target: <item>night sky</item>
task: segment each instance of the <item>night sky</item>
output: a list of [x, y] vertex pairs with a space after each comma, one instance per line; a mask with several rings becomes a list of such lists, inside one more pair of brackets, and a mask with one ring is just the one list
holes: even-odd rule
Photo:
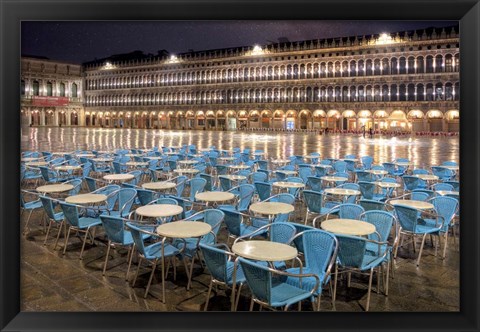
[[22, 55], [44, 56], [54, 60], [80, 63], [107, 57], [114, 54], [128, 53], [137, 50], [155, 54], [163, 48], [172, 54], [186, 52], [192, 49], [196, 51], [243, 46], [264, 45], [278, 42], [278, 38], [284, 37], [291, 41], [362, 35], [418, 29], [429, 27], [440, 27], [454, 25], [458, 21], [128, 21], [64, 22], [60, 21], [36, 22], [23, 21], [22, 25], [21, 38]]

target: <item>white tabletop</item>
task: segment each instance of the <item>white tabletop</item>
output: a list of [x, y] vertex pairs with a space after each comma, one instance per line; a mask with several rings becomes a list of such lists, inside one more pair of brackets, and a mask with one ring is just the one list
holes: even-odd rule
[[441, 167], [446, 168], [453, 171], [458, 171], [459, 169], [459, 165], [440, 165], [437, 167]]
[[131, 162], [126, 162], [125, 165], [130, 166], [147, 166], [148, 164], [148, 162], [141, 162], [129, 161]]
[[144, 154], [133, 153], [129, 153], [124, 155], [127, 157], [138, 157], [143, 155]]
[[110, 174], [103, 176], [103, 179], [109, 181], [125, 181], [134, 179], [134, 175], [132, 174], [125, 173], [123, 174]]
[[370, 173], [376, 175], [384, 175], [388, 174], [388, 171], [384, 170], [365, 170], [365, 172]]
[[44, 161], [38, 161], [36, 162], [29, 162], [24, 165], [29, 166], [35, 167], [38, 166], [45, 166], [49, 164], [48, 162]]
[[148, 183], [143, 183], [142, 186], [144, 189], [155, 190], [165, 190], [174, 188], [178, 184], [171, 182], [150, 182]]
[[90, 153], [85, 153], [87, 154], [76, 154], [77, 157], [84, 157], [86, 158], [95, 157], [95, 155]]
[[107, 199], [107, 195], [101, 194], [79, 194], [81, 195], [70, 196], [65, 199], [65, 202], [73, 204], [93, 204], [102, 202], [106, 200]]
[[288, 159], [275, 159], [270, 161], [275, 164], [281, 164], [288, 163], [291, 161]]
[[233, 174], [235, 175], [222, 175], [218, 177], [220, 177], [229, 179], [234, 181], [238, 181], [245, 180], [247, 176], [237, 175]]
[[213, 202], [221, 202], [230, 200], [234, 198], [235, 196], [234, 194], [229, 192], [213, 191], [207, 191], [205, 192], [198, 193], [195, 195], [195, 199], [200, 201]]
[[455, 191], [441, 190], [437, 190], [439, 191], [434, 191], [438, 194], [442, 196], [447, 195], [459, 195], [459, 191]]
[[57, 170], [61, 171], [65, 171], [81, 169], [81, 166], [77, 165], [61, 165], [59, 166], [58, 166], [53, 167]]
[[337, 188], [327, 188], [323, 191], [326, 193], [336, 195], [344, 195], [348, 196], [353, 195], [360, 195], [361, 193], [360, 191], [351, 189]]
[[186, 169], [178, 168], [174, 170], [174, 172], [179, 173], [186, 173], [195, 174], [199, 172], [199, 170], [197, 169]]
[[172, 204], [151, 204], [149, 205], [141, 206], [135, 210], [136, 214], [140, 216], [146, 217], [159, 218], [166, 217], [175, 216], [183, 212], [183, 208], [181, 206]]
[[420, 178], [420, 179], [429, 181], [430, 180], [437, 180], [439, 179], [438, 176], [430, 174], [416, 174], [412, 176], [414, 176]]
[[92, 160], [96, 162], [111, 162], [115, 159], [111, 158], [93, 158]]
[[265, 154], [265, 152], [253, 152], [252, 155], [255, 156], [261, 156]]
[[401, 185], [397, 183], [389, 182], [382, 182], [378, 181], [373, 183], [376, 183], [374, 184], [382, 188], [399, 188]]
[[36, 189], [38, 192], [45, 193], [56, 193], [68, 191], [74, 188], [74, 186], [70, 184], [52, 184], [50, 185], [46, 185], [37, 187]]
[[272, 186], [284, 188], [304, 188], [305, 186], [305, 184], [304, 183], [290, 182], [282, 181], [279, 181], [272, 183]]
[[168, 155], [178, 155], [181, 153], [177, 152], [166, 152], [163, 154]]
[[414, 163], [410, 162], [395, 162], [394, 164], [398, 166], [406, 167], [413, 166], [414, 166]]
[[321, 228], [329, 232], [336, 234], [348, 235], [357, 236], [365, 236], [373, 233], [377, 230], [374, 225], [363, 221], [352, 219], [329, 219], [321, 222]]
[[423, 210], [426, 209], [433, 209], [434, 205], [430, 203], [424, 201], [410, 200], [404, 200], [398, 199], [400, 200], [393, 200], [389, 202], [392, 205], [401, 205], [410, 207]]
[[347, 181], [348, 179], [349, 178], [334, 176], [324, 176], [320, 178], [322, 179], [322, 180], [331, 182], [342, 181]]
[[146, 158], [152, 160], [160, 160], [164, 158], [161, 156], [146, 156], [143, 158]]
[[195, 160], [180, 160], [176, 162], [179, 164], [181, 164], [190, 165], [196, 164], [199, 162]]
[[224, 161], [232, 161], [236, 159], [235, 157], [218, 157], [217, 160]]
[[160, 236], [172, 238], [182, 238], [199, 237], [207, 234], [211, 231], [211, 227], [208, 223], [195, 221], [177, 221], [163, 224], [157, 227], [156, 231]]
[[37, 160], [42, 159], [42, 157], [25, 157], [20, 159], [22, 160], [20, 161], [25, 162], [29, 162]]
[[251, 168], [251, 166], [243, 165], [229, 165], [228, 167], [232, 168], [233, 169], [247, 169]]
[[293, 259], [298, 255], [297, 249], [291, 246], [281, 243], [269, 241], [250, 240], [246, 241], [237, 242], [232, 246], [232, 250], [236, 255], [250, 259], [264, 261], [284, 261], [288, 260]]
[[354, 158], [344, 158], [339, 160], [346, 161], [358, 162], [358, 159]]
[[319, 156], [306, 155], [304, 156], [303, 157], [303, 158], [310, 159], [316, 159], [321, 157]]
[[332, 167], [331, 165], [321, 164], [317, 164], [319, 165], [315, 165], [315, 167], [324, 168], [332, 168]]
[[297, 174], [297, 171], [289, 170], [276, 170], [276, 172], [280, 172], [286, 175], [293, 175]]
[[290, 212], [294, 211], [294, 207], [293, 205], [281, 202], [259, 202], [252, 204], [249, 209], [251, 212], [267, 215], [273, 215], [290, 213]]

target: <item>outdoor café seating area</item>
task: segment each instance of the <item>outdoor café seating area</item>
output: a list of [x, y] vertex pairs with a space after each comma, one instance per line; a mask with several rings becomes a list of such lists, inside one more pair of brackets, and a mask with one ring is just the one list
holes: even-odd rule
[[[370, 156], [346, 155], [339, 159], [312, 151], [307, 155], [291, 155], [280, 159], [269, 155], [265, 150], [197, 148], [194, 144], [134, 149], [58, 151], [24, 151], [21, 156], [21, 226], [24, 241], [32, 240], [64, 260], [77, 261], [85, 271], [94, 270], [107, 280], [115, 278], [114, 284], [126, 283], [135, 295], [124, 301], [138, 301], [138, 297], [176, 306], [180, 295], [187, 298], [194, 288], [199, 305], [192, 310], [214, 311], [277, 310], [304, 311], [349, 310], [345, 303], [355, 302], [363, 311], [383, 311], [390, 291], [401, 293], [402, 283], [411, 278], [412, 269], [421, 270], [427, 259], [429, 273], [442, 268], [449, 255], [459, 256], [460, 192], [460, 167], [455, 161], [442, 160], [438, 165], [420, 166], [407, 159], [377, 160]], [[92, 251], [101, 263], [91, 267]], [[414, 297], [399, 297], [403, 301], [416, 302]], [[423, 283], [429, 284], [428, 273], [424, 273]], [[217, 305], [218, 294], [223, 294], [221, 305]], [[169, 286], [176, 283], [175, 291]]]

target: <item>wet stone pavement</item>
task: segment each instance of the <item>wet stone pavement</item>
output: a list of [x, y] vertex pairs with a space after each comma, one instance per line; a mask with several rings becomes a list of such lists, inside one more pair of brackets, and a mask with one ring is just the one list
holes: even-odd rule
[[[21, 239], [21, 311], [203, 311], [210, 278], [208, 272], [196, 261], [193, 273], [192, 289], [186, 290], [187, 279], [183, 264], [177, 261], [176, 281], [171, 267], [166, 279], [166, 304], [161, 303], [161, 279], [160, 268], [156, 272], [149, 294], [144, 298], [145, 289], [151, 270], [143, 265], [135, 285], [131, 287], [136, 268], [134, 263], [127, 281], [125, 280], [127, 249], [117, 248], [110, 251], [110, 258], [106, 275], [101, 276], [106, 252], [106, 242], [101, 230], [97, 234], [98, 240], [93, 246], [87, 242], [83, 260], [79, 260], [81, 237], [72, 236], [68, 244], [66, 254], [62, 256], [63, 246], [63, 234], [56, 249], [53, 248], [58, 229], [54, 226], [44, 247], [43, 242], [45, 235], [42, 219], [42, 211], [33, 212], [28, 229]], [[348, 153], [360, 155], [370, 154], [379, 162], [401, 157], [406, 157], [419, 164], [434, 165], [445, 160], [459, 160], [459, 138], [398, 138], [389, 143], [382, 142], [391, 138], [364, 139], [360, 137], [335, 135], [320, 137], [310, 134], [274, 134], [227, 132], [190, 132], [69, 128], [23, 128], [22, 150], [48, 150], [55, 151], [79, 149], [106, 149], [171, 145], [196, 144], [198, 148], [212, 145], [226, 149], [236, 146], [243, 148], [264, 149], [271, 158], [318, 151], [324, 156], [340, 157]], [[459, 238], [454, 245], [453, 237], [449, 236], [446, 258], [442, 260], [440, 249], [437, 257], [428, 237], [424, 249], [420, 266], [416, 267], [415, 262], [419, 248], [419, 240], [414, 253], [410, 243], [399, 249], [397, 258], [394, 262], [395, 276], [389, 280], [389, 296], [376, 292], [377, 281], [374, 275], [370, 311], [459, 311]], [[353, 274], [351, 287], [347, 288], [346, 280], [339, 280], [335, 311], [363, 311], [367, 296], [368, 276]], [[220, 288], [212, 290], [208, 311], [226, 311], [230, 310], [229, 293]], [[248, 287], [243, 287], [238, 310], [248, 310], [250, 301]], [[333, 310], [329, 289], [323, 289], [321, 311]], [[304, 208], [298, 202], [292, 220], [300, 223], [305, 214]], [[223, 227], [219, 233], [218, 242], [226, 242], [227, 232]], [[302, 305], [303, 310], [311, 310], [310, 304], [306, 300]], [[21, 221], [22, 230], [29, 213], [25, 213]]]

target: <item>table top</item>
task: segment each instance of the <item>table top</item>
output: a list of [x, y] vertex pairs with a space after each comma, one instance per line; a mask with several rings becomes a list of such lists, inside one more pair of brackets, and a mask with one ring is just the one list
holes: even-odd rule
[[129, 154], [125, 154], [125, 156], [130, 157], [138, 157], [143, 155], [144, 154], [132, 153], [127, 153]]
[[305, 184], [304, 183], [290, 182], [282, 181], [279, 181], [272, 183], [272, 186], [286, 188], [304, 188], [305, 186]]
[[143, 157], [151, 160], [160, 160], [164, 157], [160, 156], [147, 156]]
[[157, 218], [174, 216], [179, 214], [183, 212], [183, 208], [181, 206], [172, 204], [151, 204], [149, 205], [141, 206], [135, 210], [136, 214], [140, 216], [147, 217]]
[[227, 167], [229, 167], [233, 169], [246, 169], [251, 168], [251, 166], [243, 165], [230, 165]]
[[62, 171], [74, 170], [81, 169], [81, 166], [77, 165], [59, 165], [61, 166], [57, 166], [53, 167], [57, 170]]
[[38, 192], [47, 193], [56, 193], [68, 191], [74, 188], [74, 186], [70, 184], [52, 184], [50, 185], [46, 185], [37, 187], [36, 189]]
[[245, 241], [237, 242], [232, 246], [232, 250], [236, 255], [250, 259], [258, 260], [263, 261], [284, 261], [288, 260], [293, 259], [298, 255], [297, 249], [293, 247], [286, 244], [276, 242], [268, 241], [254, 240]]
[[134, 179], [134, 175], [132, 174], [110, 174], [103, 176], [103, 179], [109, 181], [125, 181]]
[[388, 174], [388, 171], [384, 170], [365, 170], [365, 172], [370, 173], [376, 175], [384, 175]]
[[129, 161], [131, 162], [126, 162], [125, 165], [130, 166], [147, 166], [148, 164], [148, 162], [141, 162]]
[[229, 192], [213, 191], [207, 191], [205, 192], [198, 193], [195, 195], [195, 199], [197, 200], [209, 202], [218, 202], [227, 201], [232, 199], [236, 196], [234, 194]]
[[321, 228], [328, 232], [336, 234], [348, 235], [357, 236], [365, 236], [373, 233], [377, 230], [374, 225], [363, 221], [352, 219], [329, 219], [321, 222]]
[[441, 190], [437, 190], [439, 191], [434, 191], [438, 194], [442, 196], [447, 195], [459, 195], [459, 191], [453, 191]]
[[324, 168], [332, 168], [332, 166], [330, 165], [322, 164], [319, 164], [315, 165], [315, 167]]
[[358, 162], [358, 159], [354, 158], [343, 158], [339, 160], [346, 161]]
[[70, 196], [65, 199], [65, 202], [73, 204], [91, 204], [100, 203], [106, 200], [107, 199], [107, 195], [101, 194], [78, 194], [80, 195]]
[[246, 176], [233, 174], [234, 175], [222, 175], [218, 177], [220, 177], [229, 179], [234, 181], [238, 181], [245, 180], [246, 178]]
[[399, 183], [387, 182], [382, 182], [378, 181], [373, 183], [376, 185], [383, 188], [399, 188], [401, 185]]
[[182, 238], [199, 237], [207, 234], [211, 231], [211, 227], [208, 223], [195, 221], [176, 221], [163, 224], [157, 227], [156, 232], [161, 236], [172, 238]]
[[151, 182], [147, 183], [143, 183], [142, 186], [144, 189], [155, 190], [165, 190], [170, 189], [176, 187], [176, 183], [170, 182]]
[[393, 200], [389, 202], [392, 205], [402, 205], [418, 209], [423, 209], [421, 210], [428, 209], [433, 209], [434, 205], [430, 203], [424, 201], [410, 200], [404, 200], [398, 199], [400, 200]]
[[33, 162], [29, 162], [24, 165], [29, 166], [34, 166], [32, 167], [39, 166], [45, 166], [49, 164], [48, 162], [44, 161], [39, 161], [35, 162], [35, 161]]
[[194, 174], [199, 172], [199, 170], [198, 169], [190, 168], [188, 169], [178, 168], [174, 170], [174, 172], [179, 173], [187, 173]]
[[111, 162], [115, 159], [111, 158], [93, 158], [92, 160], [96, 162]]
[[85, 158], [95, 157], [95, 155], [91, 153], [87, 153], [83, 154], [76, 154], [77, 157], [87, 157]]
[[280, 172], [285, 174], [288, 175], [293, 175], [297, 174], [297, 171], [289, 170], [276, 170], [276, 172]]
[[198, 161], [194, 160], [180, 160], [176, 162], [179, 164], [184, 164], [191, 165], [199, 163]]
[[181, 153], [177, 152], [166, 152], [163, 154], [168, 155], [178, 155]]
[[337, 188], [327, 188], [323, 191], [326, 193], [336, 195], [344, 195], [348, 196], [353, 195], [360, 195], [361, 193], [360, 191], [351, 189]]
[[289, 162], [291, 161], [288, 159], [275, 159], [270, 161], [273, 163], [278, 164], [290, 163]]
[[423, 180], [437, 180], [439, 179], [438, 176], [430, 174], [414, 174], [416, 175], [412, 175], [419, 178]]
[[318, 159], [321, 157], [319, 156], [305, 155], [304, 154], [303, 158], [310, 159]]
[[323, 180], [332, 182], [341, 181], [347, 181], [348, 179], [349, 178], [334, 176], [324, 176], [320, 178]]
[[20, 161], [25, 162], [29, 162], [42, 159], [42, 157], [25, 157], [20, 159], [22, 160]]
[[441, 167], [449, 169], [453, 171], [458, 171], [459, 169], [459, 165], [440, 165], [437, 167]]
[[398, 166], [408, 167], [409, 166], [414, 166], [414, 163], [410, 162], [395, 162], [394, 164]]
[[255, 156], [260, 156], [265, 154], [265, 152], [253, 152], [252, 155]]
[[253, 204], [252, 204], [249, 209], [251, 212], [267, 215], [273, 215], [289, 213], [295, 210], [293, 205], [281, 202], [258, 202]]
[[236, 159], [235, 157], [218, 157], [217, 160], [224, 161], [232, 161]]

